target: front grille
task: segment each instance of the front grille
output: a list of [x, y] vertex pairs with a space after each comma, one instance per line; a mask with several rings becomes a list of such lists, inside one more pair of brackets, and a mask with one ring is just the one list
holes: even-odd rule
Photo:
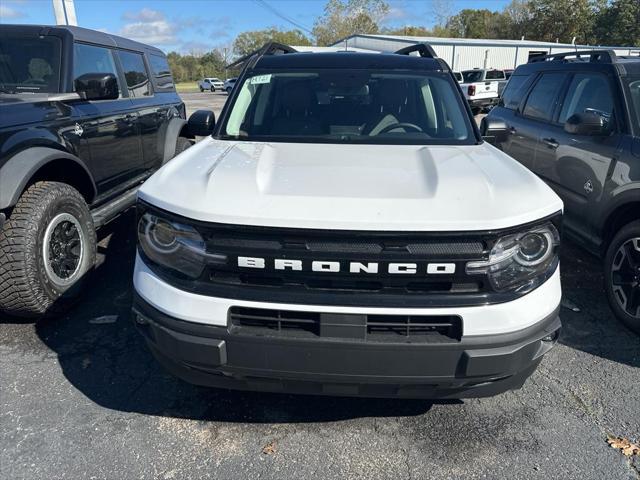
[[[483, 241], [458, 235], [446, 236], [411, 233], [385, 233], [300, 230], [274, 228], [242, 227], [217, 229], [213, 227], [201, 230], [209, 252], [228, 256], [227, 265], [217, 264], [208, 268], [200, 281], [200, 288], [206, 288], [205, 284], [230, 288], [241, 287], [268, 290], [284, 290], [310, 295], [332, 293], [349, 295], [355, 291], [383, 295], [450, 295], [481, 294], [487, 290], [483, 277], [466, 275], [465, 266], [468, 261], [484, 259], [488, 253], [488, 247]], [[456, 274], [433, 275], [424, 271], [428, 262], [456, 264]], [[388, 266], [395, 263], [415, 263], [421, 270], [411, 275], [391, 274]], [[340, 272], [313, 272], [312, 261], [340, 262]], [[238, 266], [238, 257], [264, 258], [265, 268], [243, 268]], [[277, 259], [299, 260], [302, 264], [302, 270], [277, 270], [274, 265]], [[350, 273], [351, 262], [366, 264], [376, 263], [379, 269], [377, 273]]]
[[[192, 225], [202, 236], [211, 257], [227, 259], [207, 265], [198, 279], [187, 278], [175, 271], [155, 264], [140, 252], [146, 263], [163, 279], [180, 289], [202, 295], [234, 299], [274, 303], [371, 307], [422, 308], [461, 307], [500, 303], [513, 299], [513, 295], [495, 292], [486, 275], [467, 275], [466, 268], [467, 262], [486, 260], [494, 243], [504, 232], [443, 233], [324, 230], [218, 224], [183, 219], [175, 216], [176, 221]], [[251, 268], [238, 264], [241, 257], [260, 259], [264, 268]], [[313, 271], [313, 262], [338, 264], [338, 271]], [[416, 272], [401, 274], [391, 268], [399, 264], [416, 266]], [[276, 268], [276, 262], [300, 261], [301, 269]], [[438, 263], [450, 267], [443, 271], [430, 271], [428, 267], [439, 268]], [[378, 270], [370, 270], [369, 265], [377, 265]], [[174, 217], [165, 211], [162, 216]]]
[[462, 321], [459, 316], [451, 315], [428, 316], [422, 315], [369, 315], [367, 322], [367, 337], [370, 338], [374, 337], [381, 340], [385, 339], [391, 341], [399, 337], [402, 338], [431, 337], [435, 340], [445, 338], [457, 340], [461, 340], [462, 326]]
[[454, 315], [383, 315], [351, 314], [330, 314], [326, 313], [232, 307], [229, 311], [229, 327], [231, 333], [242, 335], [287, 337], [292, 338], [342, 338], [374, 342], [397, 343], [438, 343], [460, 341], [462, 334], [462, 318]]

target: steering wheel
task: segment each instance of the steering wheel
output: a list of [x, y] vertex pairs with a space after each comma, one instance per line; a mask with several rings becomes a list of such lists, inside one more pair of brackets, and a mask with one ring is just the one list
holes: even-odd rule
[[378, 135], [386, 133], [397, 128], [401, 128], [410, 129], [422, 133], [423, 129], [417, 125], [410, 123], [403, 122], [399, 122], [387, 126], [382, 129], [378, 132]]

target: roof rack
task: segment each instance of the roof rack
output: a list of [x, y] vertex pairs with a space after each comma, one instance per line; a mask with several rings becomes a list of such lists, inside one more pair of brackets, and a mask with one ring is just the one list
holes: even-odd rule
[[430, 58], [437, 59], [438, 57], [435, 51], [431, 46], [424, 43], [420, 43], [408, 46], [394, 52], [392, 53], [403, 55], [409, 55], [414, 52], [418, 52], [419, 56], [425, 58]]
[[418, 52], [419, 56], [423, 58], [430, 58], [436, 60], [440, 64], [444, 71], [451, 71], [450, 67], [446, 61], [438, 57], [434, 49], [430, 45], [423, 43], [416, 44], [410, 45], [394, 52], [394, 54], [405, 55], [409, 55], [414, 52]]
[[246, 63], [248, 67], [249, 65], [254, 66], [260, 58], [269, 55], [275, 55], [291, 53], [297, 53], [297, 50], [287, 45], [276, 42], [268, 42], [262, 47], [244, 56], [230, 64], [227, 65], [227, 68], [232, 68]]
[[606, 50], [603, 49], [599, 50], [594, 50], [576, 51], [553, 54], [537, 56], [530, 59], [528, 63], [536, 63], [548, 61], [571, 61], [567, 59], [574, 57], [578, 61], [585, 61], [587, 56], [590, 63], [616, 63], [618, 58], [613, 50]]

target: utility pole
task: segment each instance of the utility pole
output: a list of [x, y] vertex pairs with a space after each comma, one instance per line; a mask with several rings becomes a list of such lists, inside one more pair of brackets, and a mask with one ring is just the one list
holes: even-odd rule
[[223, 48], [224, 56], [224, 72], [225, 82], [227, 79], [227, 47], [225, 47]]
[[66, 25], [77, 26], [77, 19], [75, 9], [74, 0], [52, 0], [57, 25]]

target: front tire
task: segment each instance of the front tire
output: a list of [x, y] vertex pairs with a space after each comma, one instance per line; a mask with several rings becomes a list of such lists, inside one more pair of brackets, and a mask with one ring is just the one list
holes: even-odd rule
[[178, 137], [176, 144], [175, 156], [183, 152], [192, 146], [193, 144], [192, 140], [188, 139], [184, 137]]
[[640, 221], [635, 221], [622, 228], [615, 236], [608, 247], [604, 262], [605, 280], [605, 287], [610, 305], [617, 318], [633, 331], [640, 334]]
[[210, 90], [211, 90], [212, 93], [216, 93], [214, 92], [216, 91], [214, 87], [212, 86]]
[[94, 267], [96, 252], [96, 236], [92, 218], [88, 206], [78, 191], [69, 185], [57, 182], [38, 182], [28, 188], [22, 195], [0, 233], [0, 310], [15, 316], [32, 317], [63, 312], [79, 297], [87, 273]]

